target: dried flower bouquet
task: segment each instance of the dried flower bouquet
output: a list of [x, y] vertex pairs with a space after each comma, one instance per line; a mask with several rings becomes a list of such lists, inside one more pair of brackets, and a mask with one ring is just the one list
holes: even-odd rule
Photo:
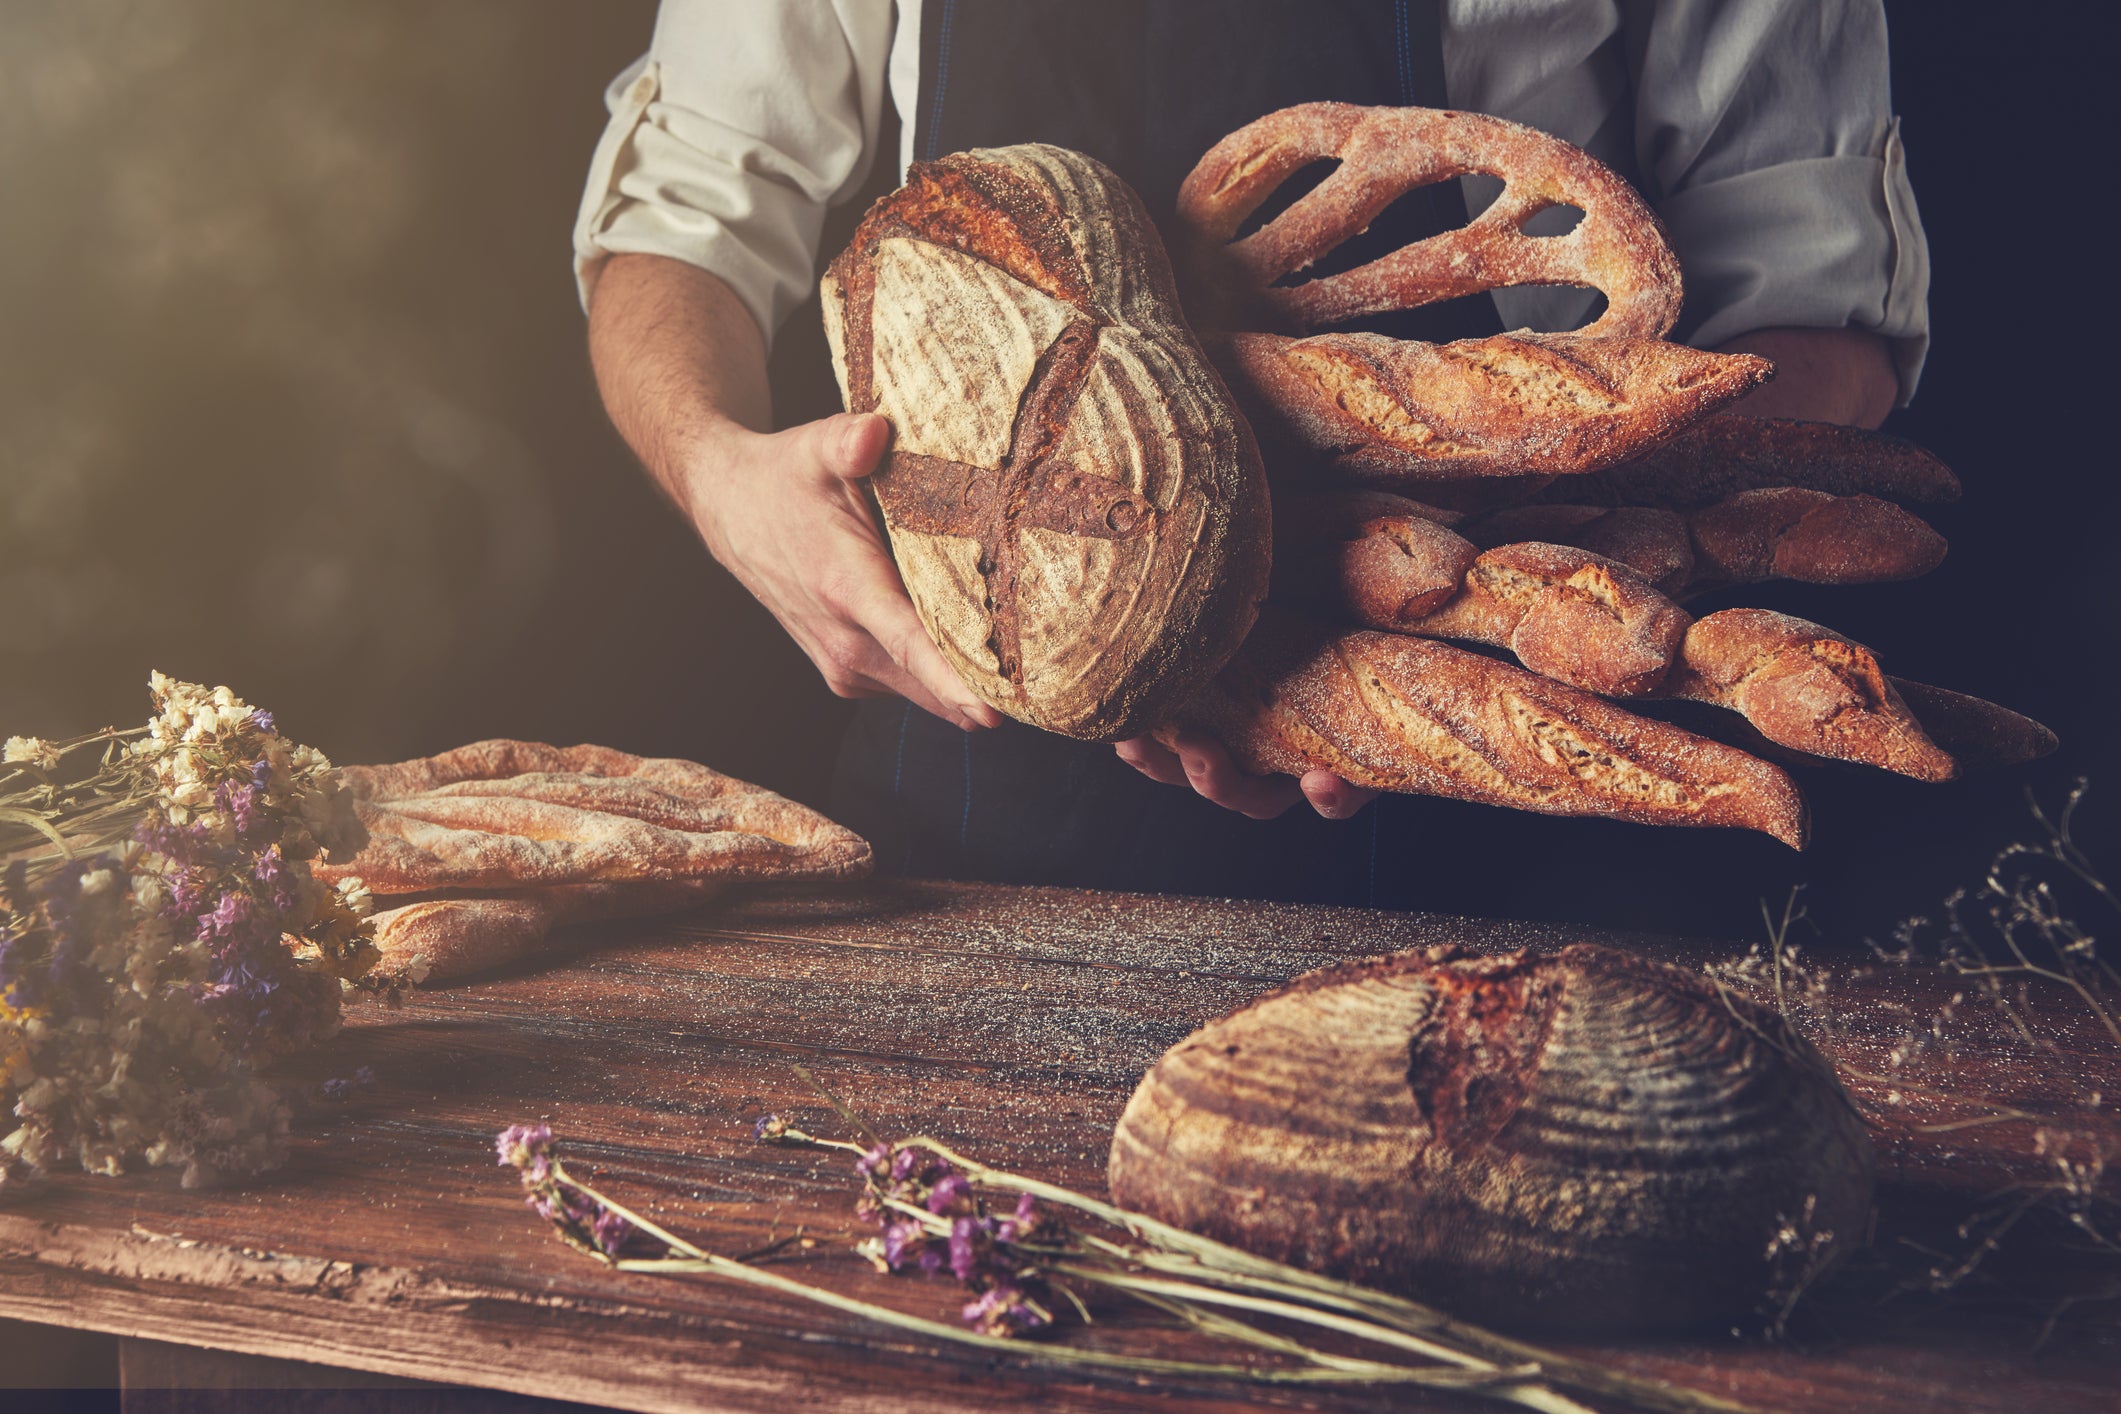
[[[180, 1166], [186, 1186], [274, 1167], [284, 1155], [289, 1107], [255, 1068], [332, 1035], [339, 1027], [342, 988], [362, 982], [377, 956], [366, 920], [371, 900], [357, 879], [330, 888], [313, 878], [309, 863], [321, 853], [350, 856], [365, 836], [326, 756], [280, 736], [270, 713], [247, 705], [225, 687], [210, 689], [154, 673], [149, 683], [157, 715], [147, 726], [56, 741], [11, 736], [0, 750], [0, 1101], [15, 1122], [0, 1140], [0, 1181], [67, 1163], [111, 1175], [137, 1164]], [[67, 758], [99, 748], [93, 769], [69, 772]]]

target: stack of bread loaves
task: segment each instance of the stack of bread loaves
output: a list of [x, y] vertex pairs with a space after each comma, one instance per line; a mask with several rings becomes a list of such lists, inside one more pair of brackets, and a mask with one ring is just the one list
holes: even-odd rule
[[[1666, 342], [1681, 305], [1680, 271], [1656, 218], [1627, 184], [1578, 149], [1529, 128], [1469, 113], [1309, 104], [1268, 115], [1215, 145], [1179, 192], [1185, 307], [1211, 333], [1203, 347], [1185, 325], [1166, 255], [1132, 192], [1094, 160], [1042, 145], [974, 151], [913, 167], [906, 185], [873, 208], [825, 280], [825, 320], [847, 406], [890, 416], [898, 440], [873, 486], [915, 608], [965, 681], [1004, 713], [1089, 740], [1205, 726], [1252, 771], [1332, 770], [1358, 784], [1556, 813], [1758, 829], [1802, 847], [1804, 800], [1780, 765], [1601, 700], [1690, 699], [1737, 713], [1735, 738], [1772, 755], [1834, 757], [1933, 781], [2052, 749], [2046, 729], [1992, 704], [1888, 676], [1869, 649], [1816, 624], [1750, 607], [1691, 617], [1679, 601], [1710, 589], [1780, 578], [1836, 585], [1912, 577], [1937, 565], [1945, 542], [1902, 504], [1955, 498], [1956, 479], [1910, 443], [1842, 427], [1714, 415], [1773, 374], [1767, 361]], [[1317, 328], [1518, 283], [1595, 287], [1606, 310], [1584, 330], [1431, 344]], [[1476, 173], [1503, 179], [1502, 194], [1469, 224], [1340, 272], [1303, 276], [1410, 188]], [[1331, 159], [1331, 175], [1252, 231], [1245, 224], [1299, 170]], [[1525, 223], [1557, 206], [1582, 213], [1566, 234], [1528, 235]]]

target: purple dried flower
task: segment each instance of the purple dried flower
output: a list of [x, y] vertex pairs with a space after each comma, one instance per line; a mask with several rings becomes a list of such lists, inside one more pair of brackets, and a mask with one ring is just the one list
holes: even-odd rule
[[949, 1261], [952, 1272], [961, 1282], [970, 1282], [978, 1271], [980, 1265], [976, 1239], [979, 1234], [978, 1226], [972, 1218], [961, 1216], [954, 1221], [949, 1240]]
[[270, 760], [262, 757], [251, 763], [251, 777], [253, 786], [261, 792], [266, 791], [271, 784], [272, 768]]
[[275, 716], [267, 709], [255, 708], [250, 713], [246, 722], [251, 729], [266, 734], [276, 734]]
[[892, 1165], [891, 1176], [893, 1180], [902, 1182], [913, 1177], [922, 1162], [916, 1149], [906, 1148], [898, 1151]]
[[933, 1276], [943, 1269], [944, 1257], [939, 1248], [931, 1243], [924, 1246], [918, 1258], [918, 1266], [924, 1275]]
[[1033, 1305], [1021, 1288], [1002, 1282], [962, 1308], [962, 1318], [966, 1323], [989, 1335], [1006, 1336], [1045, 1326], [1051, 1318]]
[[962, 1175], [952, 1172], [941, 1179], [930, 1192], [926, 1205], [930, 1213], [943, 1214], [970, 1201], [971, 1185]]
[[616, 1257], [634, 1230], [633, 1224], [625, 1218], [597, 1204], [595, 1215], [589, 1224], [590, 1240], [608, 1257]]
[[254, 911], [252, 900], [243, 893], [232, 891], [222, 894], [210, 912], [199, 916], [199, 937], [210, 939], [233, 939], [251, 923]]
[[773, 1142], [782, 1138], [790, 1128], [789, 1123], [776, 1114], [769, 1113], [758, 1117], [754, 1124], [754, 1140], [764, 1142]]
[[919, 1222], [909, 1218], [889, 1222], [885, 1227], [883, 1240], [886, 1265], [895, 1272], [914, 1258], [911, 1254], [925, 1252], [926, 1244], [925, 1235]]
[[324, 1081], [320, 1087], [324, 1100], [335, 1103], [343, 1102], [351, 1097], [355, 1089], [354, 1081], [346, 1078], [331, 1078]]
[[530, 1125], [513, 1125], [500, 1132], [496, 1140], [496, 1149], [499, 1165], [506, 1167], [514, 1167], [524, 1172], [526, 1183], [543, 1183], [549, 1174], [553, 1136], [550, 1126], [542, 1123]]
[[891, 1159], [891, 1151], [887, 1146], [879, 1144], [862, 1155], [856, 1165], [857, 1171], [865, 1177], [870, 1177], [887, 1167]]

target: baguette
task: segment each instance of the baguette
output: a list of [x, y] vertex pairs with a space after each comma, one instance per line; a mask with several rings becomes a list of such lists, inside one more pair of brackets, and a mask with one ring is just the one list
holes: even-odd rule
[[1963, 770], [1976, 770], [2021, 764], [2050, 754], [2060, 745], [2054, 732], [2037, 721], [1987, 700], [1895, 676], [1888, 680], [1932, 740], [1949, 752]]
[[1702, 507], [1744, 491], [1773, 487], [1798, 487], [1842, 496], [1867, 495], [1914, 503], [1946, 503], [1958, 500], [1961, 485], [1950, 469], [1934, 455], [1907, 439], [1839, 424], [1727, 414], [1706, 419], [1627, 462], [1557, 485], [1549, 484], [1541, 494], [1548, 501], [1617, 506], [1664, 506], [1682, 510]]
[[1585, 473], [1629, 458], [1738, 397], [1771, 375], [1772, 365], [1753, 356], [1706, 353], [1659, 340], [1520, 333], [1439, 345], [1360, 333], [1326, 334], [1300, 339], [1249, 333], [1212, 337], [1208, 351], [1265, 441], [1321, 458], [1337, 473], [1389, 487], [1415, 488], [1439, 479]]
[[1668, 598], [1625, 567], [1586, 551], [1551, 544], [1523, 543], [1481, 552], [1465, 576], [1463, 591], [1432, 613], [1404, 624], [1403, 631], [1428, 637], [1463, 639], [1509, 649], [1531, 671], [1581, 689], [1609, 696], [1632, 697], [1653, 693], [1669, 672], [1692, 620]]
[[1337, 633], [1284, 612], [1268, 610], [1230, 667], [1158, 734], [1168, 742], [1179, 726], [1205, 730], [1222, 741], [1242, 768], [1259, 774], [1326, 769], [1367, 788], [1431, 795], [1558, 815], [1595, 816], [1652, 824], [1756, 829], [1801, 850], [1808, 832], [1804, 802], [1786, 772], [1733, 749], [1633, 714], [1525, 670], [1440, 643], [1379, 632]]
[[1447, 514], [1386, 492], [1353, 492], [1277, 499], [1273, 595], [1284, 602], [1301, 602], [1333, 615], [1344, 614], [1363, 626], [1399, 631], [1459, 593], [1479, 551], [1472, 543], [1438, 522]]
[[1814, 755], [1875, 765], [1921, 780], [1940, 783], [1960, 774], [1952, 756], [1933, 742], [1865, 647], [1808, 621], [1766, 610], [1739, 608], [1708, 615], [1687, 629], [1678, 662], [1663, 683], [1665, 695], [1731, 707], [1776, 743]]
[[[1458, 590], [1424, 613], [1407, 612], [1407, 606], [1436, 598], [1403, 596], [1411, 585], [1438, 585], [1470, 548], [1450, 531], [1430, 524], [1426, 540], [1400, 541], [1380, 530], [1330, 548], [1313, 602], [1366, 627], [1424, 637], [1469, 641], [1510, 650], [1527, 669], [1574, 688], [1618, 698], [1680, 697], [1734, 710], [1770, 741], [1791, 750], [1870, 765], [1930, 782], [1952, 779], [1958, 768], [1888, 683], [1870, 650], [1814, 623], [1761, 610], [1734, 608], [1697, 621], [1627, 566], [1578, 548], [1531, 542], [1494, 547], [1471, 558]], [[1969, 706], [1949, 716], [1985, 754], [2032, 748], [2042, 728], [2024, 719], [1984, 718]], [[1405, 550], [1407, 545], [1431, 547], [1426, 556]], [[1963, 698], [1995, 714], [2004, 710]]]
[[1782, 579], [1821, 584], [1877, 583], [1920, 577], [1936, 567], [1946, 554], [1946, 541], [1921, 519], [1895, 504], [1864, 494], [1841, 496], [1805, 488], [1775, 487], [1741, 492], [1687, 513], [1661, 508], [1540, 504], [1507, 508], [1469, 522], [1465, 533], [1483, 547], [1532, 539], [1576, 546], [1621, 562], [1674, 597], [1688, 597], [1720, 587]]

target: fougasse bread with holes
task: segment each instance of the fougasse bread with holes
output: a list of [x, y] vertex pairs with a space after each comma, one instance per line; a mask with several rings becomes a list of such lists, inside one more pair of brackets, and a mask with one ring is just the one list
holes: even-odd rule
[[642, 757], [600, 746], [559, 747], [497, 738], [397, 764], [340, 768], [369, 841], [351, 860], [314, 866], [321, 879], [360, 878], [385, 906], [374, 920], [384, 970], [412, 982], [441, 981], [536, 956], [553, 929], [564, 924], [660, 914], [697, 906], [736, 882], [854, 877], [866, 873], [872, 861], [867, 841], [807, 807], [691, 761]]
[[1263, 470], [1248, 426], [1181, 316], [1169, 260], [1138, 198], [1106, 167], [1078, 153], [1036, 144], [965, 152], [913, 166], [905, 185], [872, 208], [822, 281], [825, 324], [846, 407], [889, 417], [896, 432], [887, 464], [870, 480], [905, 584], [923, 624], [962, 679], [997, 710], [1055, 732], [1096, 741], [1138, 735], [1187, 698], [1236, 651], [1266, 590], [1272, 529]]
[[377, 895], [514, 892], [574, 885], [847, 876], [865, 873], [872, 859], [867, 841], [808, 807], [688, 760], [644, 758], [600, 746], [554, 747], [540, 743], [494, 739], [401, 764], [341, 768], [370, 841], [351, 862], [319, 866], [320, 877], [359, 876]]
[[[1763, 358], [1709, 353], [1664, 341], [1682, 306], [1680, 270], [1656, 217], [1622, 179], [1580, 149], [1534, 129], [1475, 113], [1312, 103], [1271, 113], [1225, 138], [1202, 158], [1181, 188], [1178, 205], [1189, 299], [1211, 329], [1234, 332], [1211, 341], [1211, 352], [1269, 444], [1310, 454], [1339, 473], [1389, 484], [1445, 479], [1583, 473], [1630, 457], [1743, 395], [1773, 372]], [[1441, 345], [1346, 332], [1291, 338], [1345, 321], [1510, 285], [1583, 284], [1605, 293], [1609, 306], [1589, 327], [1569, 334], [1511, 333]], [[1475, 173], [1502, 178], [1503, 193], [1467, 225], [1411, 244], [1350, 270], [1307, 277], [1305, 273], [1410, 189]], [[1254, 232], [1239, 235], [1245, 221], [1302, 167], [1324, 158], [1339, 159], [1330, 175]], [[1582, 216], [1565, 234], [1532, 234], [1526, 223], [1556, 206], [1575, 208]]]

